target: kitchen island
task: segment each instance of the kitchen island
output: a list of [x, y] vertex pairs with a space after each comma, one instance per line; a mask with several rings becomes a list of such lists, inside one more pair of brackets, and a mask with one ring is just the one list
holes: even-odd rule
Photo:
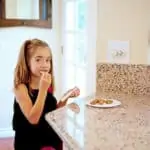
[[[69, 150], [150, 150], [150, 101], [149, 96], [134, 96], [122, 94], [106, 93], [100, 93], [100, 92], [85, 98], [78, 98], [73, 102], [78, 106], [72, 109], [71, 104], [55, 111], [51, 112], [46, 115], [46, 119], [48, 122], [54, 129], [64, 142], [65, 147]], [[86, 105], [87, 102], [96, 97], [101, 97], [115, 99], [121, 101], [122, 104], [120, 106], [113, 108], [97, 108], [91, 107]]]

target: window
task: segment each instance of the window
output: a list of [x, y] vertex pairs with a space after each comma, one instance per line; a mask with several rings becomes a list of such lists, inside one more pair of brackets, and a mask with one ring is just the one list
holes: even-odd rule
[[63, 75], [63, 91], [67, 90], [75, 86], [75, 85], [79, 87], [81, 91], [81, 96], [85, 96], [86, 94], [86, 85], [87, 65], [87, 25], [87, 0], [64, 0], [63, 3], [63, 21], [64, 19], [63, 26]]

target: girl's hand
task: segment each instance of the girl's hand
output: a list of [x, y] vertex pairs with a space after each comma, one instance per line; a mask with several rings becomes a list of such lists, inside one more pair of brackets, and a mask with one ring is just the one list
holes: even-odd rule
[[74, 87], [74, 88], [69, 90], [66, 94], [66, 97], [71, 98], [72, 98], [76, 97], [80, 95], [80, 89], [78, 87]]
[[51, 84], [51, 74], [50, 74], [46, 72], [42, 72], [41, 75], [42, 73], [40, 81], [39, 89], [42, 89], [47, 91], [47, 90]]
[[76, 97], [80, 95], [80, 91], [79, 88], [75, 87], [74, 88], [68, 91], [67, 90], [67, 94], [66, 92], [63, 97], [57, 105], [58, 108], [61, 107], [65, 106], [69, 98], [71, 98]]

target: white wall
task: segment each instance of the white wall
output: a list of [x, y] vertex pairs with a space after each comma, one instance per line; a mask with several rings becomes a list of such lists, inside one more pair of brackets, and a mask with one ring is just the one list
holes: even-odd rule
[[148, 32], [150, 29], [150, 0], [98, 0], [98, 15], [99, 13], [98, 22], [98, 26], [97, 57], [97, 62], [107, 62], [106, 57], [107, 44], [108, 40], [130, 40], [130, 51], [131, 49], [130, 56], [131, 56], [130, 63], [146, 64], [148, 61], [147, 62], [148, 56]]
[[61, 89], [60, 84], [61, 84], [60, 80], [61, 72], [61, 63], [60, 42], [60, 23], [59, 0], [54, 0], [53, 5], [53, 29], [49, 29], [31, 28], [25, 27], [5, 28], [0, 28], [0, 66], [1, 70], [0, 77], [0, 137], [3, 136], [7, 136], [11, 134], [11, 126], [12, 114], [13, 94], [11, 90], [12, 88], [13, 76], [13, 72], [16, 61], [18, 54], [18, 52], [23, 41], [30, 38], [39, 38], [48, 42], [52, 49], [52, 51], [54, 58], [55, 77], [56, 79], [56, 97], [60, 98], [60, 93]]

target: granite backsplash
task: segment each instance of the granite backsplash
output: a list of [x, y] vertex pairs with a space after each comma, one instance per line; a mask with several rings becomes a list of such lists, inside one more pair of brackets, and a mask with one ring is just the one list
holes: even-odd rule
[[136, 64], [138, 65], [132, 64], [112, 64], [98, 63], [97, 66], [97, 76], [96, 80], [97, 86], [96, 84], [97, 91], [108, 92], [119, 92], [125, 94], [144, 95], [150, 95], [150, 66], [146, 65], [142, 65]]

